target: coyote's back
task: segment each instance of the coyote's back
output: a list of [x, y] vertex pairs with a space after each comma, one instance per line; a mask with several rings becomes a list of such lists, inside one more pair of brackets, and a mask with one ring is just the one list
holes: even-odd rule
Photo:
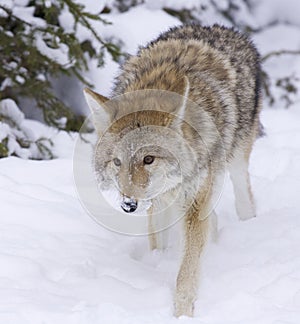
[[[145, 47], [141, 48], [137, 55], [130, 58], [123, 66], [113, 91], [113, 95], [117, 95], [132, 91], [144, 89], [158, 89], [179, 92], [176, 88], [176, 81], [181, 79], [183, 75], [187, 76], [190, 84], [189, 93], [189, 99], [199, 104], [200, 107], [208, 111], [216, 120], [216, 125], [225, 142], [230, 141], [232, 145], [226, 146], [228, 156], [232, 155], [232, 149], [240, 144], [239, 140], [245, 140], [249, 135], [256, 136], [253, 132], [257, 132], [258, 117], [261, 106], [260, 79], [261, 75], [259, 54], [250, 40], [244, 35], [235, 30], [216, 25], [208, 28], [193, 24], [180, 27], [176, 27], [161, 35]], [[228, 138], [228, 134], [233, 137], [232, 141]]]

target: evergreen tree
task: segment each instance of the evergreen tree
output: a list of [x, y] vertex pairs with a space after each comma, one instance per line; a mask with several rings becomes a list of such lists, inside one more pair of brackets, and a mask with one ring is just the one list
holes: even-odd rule
[[[108, 51], [116, 60], [120, 54], [119, 48], [110, 42], [104, 41], [92, 26], [91, 21], [98, 21], [108, 25], [108, 22], [101, 18], [100, 13], [88, 13], [83, 5], [71, 0], [57, 0], [53, 1], [43, 0], [31, 0], [25, 5], [14, 6], [10, 8], [0, 4], [0, 99], [10, 98], [16, 101], [21, 97], [33, 99], [38, 107], [42, 109], [45, 122], [61, 129], [70, 130], [79, 130], [84, 117], [75, 115], [70, 108], [61, 100], [57, 96], [53, 90], [50, 79], [64, 75], [76, 77], [82, 83], [91, 86], [84, 78], [82, 72], [88, 68], [88, 59], [97, 57], [99, 65], [103, 65], [103, 52]], [[60, 21], [62, 12], [70, 14], [74, 22], [72, 30], [65, 30]], [[85, 28], [90, 34], [90, 39], [79, 40], [76, 33], [79, 28]]]

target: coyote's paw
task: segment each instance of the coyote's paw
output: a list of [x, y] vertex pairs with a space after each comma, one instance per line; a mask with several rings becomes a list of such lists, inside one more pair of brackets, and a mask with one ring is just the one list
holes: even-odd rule
[[251, 210], [249, 211], [244, 211], [239, 213], [239, 217], [241, 221], [246, 221], [256, 217], [256, 213], [255, 210]]
[[174, 315], [175, 317], [179, 317], [183, 315], [191, 317], [193, 317], [194, 309], [194, 302], [189, 299], [185, 297], [181, 297], [177, 296], [175, 297], [174, 306]]

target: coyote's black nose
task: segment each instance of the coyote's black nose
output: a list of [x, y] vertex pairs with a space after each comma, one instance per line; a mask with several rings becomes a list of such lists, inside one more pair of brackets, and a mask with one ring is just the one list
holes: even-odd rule
[[132, 199], [133, 198], [124, 197], [122, 203], [121, 202], [121, 207], [125, 212], [130, 213], [134, 212], [137, 208], [138, 204], [136, 200]]

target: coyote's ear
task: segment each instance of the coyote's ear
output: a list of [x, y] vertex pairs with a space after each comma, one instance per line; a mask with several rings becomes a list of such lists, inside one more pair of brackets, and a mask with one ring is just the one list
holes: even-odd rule
[[189, 94], [190, 86], [188, 78], [185, 75], [184, 77], [180, 79], [176, 82], [172, 88], [172, 91], [177, 93], [182, 96], [181, 97], [179, 104], [176, 104], [176, 106], [172, 112], [172, 114], [177, 115], [176, 122], [172, 123], [172, 126], [178, 125], [178, 121], [180, 125], [180, 120], [183, 120], [185, 115], [188, 98]]
[[90, 109], [92, 114], [93, 123], [96, 130], [99, 135], [103, 134], [105, 130], [109, 125], [112, 120], [114, 113], [105, 103], [105, 102], [109, 100], [109, 99], [95, 92], [88, 88], [86, 88], [83, 90], [85, 98]]

